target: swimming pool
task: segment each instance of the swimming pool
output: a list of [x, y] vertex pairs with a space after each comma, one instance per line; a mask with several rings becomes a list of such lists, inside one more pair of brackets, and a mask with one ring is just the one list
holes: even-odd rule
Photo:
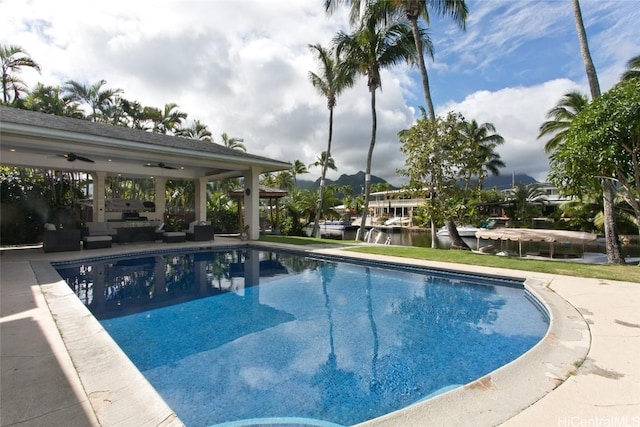
[[548, 323], [545, 315], [528, 300], [520, 283], [415, 269], [392, 270], [322, 259], [306, 259], [286, 253], [239, 250], [220, 252], [198, 252], [185, 255], [167, 254], [142, 257], [140, 266], [131, 258], [57, 267], [122, 348], [187, 425], [202, 426], [229, 421], [262, 418], [294, 417], [350, 425], [405, 407], [428, 396], [471, 381], [511, 361], [532, 347], [545, 333]]

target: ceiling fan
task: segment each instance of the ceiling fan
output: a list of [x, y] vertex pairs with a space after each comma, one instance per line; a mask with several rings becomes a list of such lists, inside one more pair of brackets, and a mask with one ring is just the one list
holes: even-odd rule
[[147, 163], [143, 166], [148, 167], [158, 167], [166, 169], [178, 169], [175, 167], [169, 166], [162, 162], [158, 163]]
[[76, 160], [78, 160], [86, 162], [95, 163], [92, 159], [82, 156], [80, 156], [72, 152], [68, 152], [70, 153], [62, 154], [58, 154], [59, 157], [64, 157], [67, 161], [72, 162]]

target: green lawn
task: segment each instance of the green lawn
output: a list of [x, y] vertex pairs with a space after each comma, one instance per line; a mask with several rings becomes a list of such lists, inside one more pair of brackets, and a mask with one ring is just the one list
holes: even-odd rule
[[[619, 266], [615, 265], [586, 264], [573, 262], [537, 260], [477, 254], [467, 251], [436, 249], [417, 247], [410, 247], [375, 245], [363, 245], [358, 247], [345, 248], [345, 250], [363, 253], [376, 254], [418, 259], [502, 268], [583, 277], [624, 281], [640, 283], [640, 268], [636, 265]], [[357, 242], [313, 238], [278, 236], [261, 236], [260, 241], [300, 245], [335, 244], [353, 245]]]
[[267, 235], [260, 236], [260, 241], [288, 244], [298, 245], [329, 244], [338, 244], [351, 245], [359, 243], [354, 241], [346, 241], [340, 240], [328, 239], [305, 237], [289, 236]]

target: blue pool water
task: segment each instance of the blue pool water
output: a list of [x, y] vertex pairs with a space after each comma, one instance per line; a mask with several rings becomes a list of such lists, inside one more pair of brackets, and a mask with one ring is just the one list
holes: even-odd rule
[[187, 426], [206, 426], [262, 419], [271, 425], [307, 421], [316, 425], [352, 425], [407, 406], [429, 396], [475, 380], [522, 355], [542, 338], [548, 327], [547, 317], [527, 298], [521, 284], [504, 280], [494, 284], [491, 279], [417, 270], [400, 270], [317, 259], [309, 259], [286, 253], [237, 250], [232, 251], [156, 255], [139, 259], [107, 260], [56, 267], [115, 340]]

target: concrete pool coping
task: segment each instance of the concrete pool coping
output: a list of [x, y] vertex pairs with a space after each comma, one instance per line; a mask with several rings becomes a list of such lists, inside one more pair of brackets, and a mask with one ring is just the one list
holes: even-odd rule
[[[486, 274], [526, 278], [528, 288], [543, 300], [553, 320], [549, 333], [540, 343], [524, 356], [483, 378], [464, 387], [368, 422], [364, 425], [528, 425], [572, 425], [581, 420], [626, 420], [630, 423], [640, 424], [640, 367], [637, 362], [640, 346], [640, 323], [637, 312], [640, 301], [640, 285], [632, 283], [586, 279], [499, 269], [359, 254], [335, 249], [322, 249], [251, 242], [252, 247], [277, 247], [342, 257], [390, 261], [396, 263]], [[0, 281], [2, 294], [2, 372], [1, 383], [2, 413], [0, 425], [121, 425], [145, 425], [178, 426], [183, 424], [89, 313], [86, 308], [59, 277], [48, 262], [131, 252], [171, 248], [240, 246], [238, 239], [216, 238], [216, 242], [155, 245], [129, 245], [71, 253], [44, 254], [41, 250], [3, 251]], [[50, 381], [41, 384], [33, 377], [39, 369], [55, 372]], [[50, 402], [37, 407], [27, 403], [35, 395], [42, 395], [41, 402]], [[29, 325], [37, 324], [37, 328], [20, 326], [25, 319]], [[42, 341], [43, 345], [35, 349], [34, 341]], [[33, 364], [39, 357], [44, 363]]]

